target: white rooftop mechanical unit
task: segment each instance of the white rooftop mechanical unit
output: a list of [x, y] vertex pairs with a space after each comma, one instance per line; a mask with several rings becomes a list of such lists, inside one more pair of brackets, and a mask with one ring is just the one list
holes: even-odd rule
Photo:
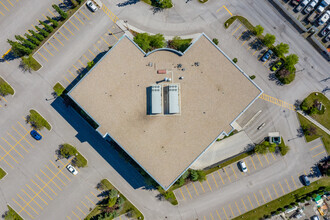
[[172, 85], [168, 85], [168, 113], [171, 114], [176, 114], [180, 113], [179, 102], [179, 85], [177, 84], [170, 84]]
[[151, 109], [150, 113], [153, 114], [158, 114], [162, 113], [162, 86], [160, 85], [152, 85], [151, 88]]

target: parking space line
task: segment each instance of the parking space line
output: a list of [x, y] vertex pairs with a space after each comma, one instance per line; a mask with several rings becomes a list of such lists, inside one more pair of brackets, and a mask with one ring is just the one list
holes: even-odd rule
[[[44, 194], [51, 200], [53, 200], [52, 197], [48, 196], [50, 195], [44, 191], [36, 182], [31, 179], [30, 180], [42, 191], [43, 191]], [[48, 186], [49, 189], [56, 195], [57, 195], [52, 189]], [[40, 178], [36, 175], [37, 177], [37, 179], [38, 177], [40, 181], [41, 180], [41, 182], [43, 182], [45, 184]]]
[[[41, 199], [43, 198], [39, 196], [39, 195], [37, 195], [39, 199], [43, 201], [47, 206], [49, 204], [43, 199]], [[34, 194], [38, 194], [27, 184], [26, 185]]]
[[205, 191], [203, 185], [202, 186], [201, 182], [199, 182], [202, 189], [205, 194]]
[[74, 16], [82, 25], [86, 25], [75, 15]]
[[55, 50], [59, 51], [49, 40], [48, 42]]
[[258, 204], [259, 207], [260, 205], [260, 204], [255, 193], [254, 192], [254, 196]]
[[95, 207], [96, 204], [91, 200], [90, 200], [88, 196], [85, 196], [85, 198], [89, 200]]
[[40, 214], [29, 204], [18, 194], [16, 194], [24, 203], [25, 201], [25, 206], [29, 206], [38, 216]]
[[[4, 98], [6, 97], [3, 97], [1, 94], [0, 97], [6, 102], [8, 101]], [[8, 52], [7, 50], [6, 54]], [[10, 50], [9, 49], [9, 51], [10, 51]]]
[[73, 220], [68, 216], [67, 217], [69, 220]]
[[298, 188], [292, 175], [291, 177], [293, 182], [295, 186], [295, 190], [296, 189]]
[[281, 181], [278, 182], [282, 190], [284, 196], [285, 192], [280, 182]]
[[235, 204], [240, 215], [241, 215], [241, 212], [238, 206], [236, 201], [235, 200]]
[[187, 185], [185, 185], [187, 191], [191, 199], [192, 199], [192, 197], [190, 191], [188, 189]]
[[81, 201], [81, 202], [89, 211], [89, 208], [85, 203]]
[[85, 13], [84, 14], [82, 10], [78, 11], [81, 12], [89, 21], [90, 19]]
[[8, 0], [6, 1], [13, 7], [15, 6]]
[[252, 162], [255, 169], [256, 171], [256, 169], [255, 165], [251, 156], [250, 157], [250, 158]]
[[274, 190], [277, 196], [278, 198], [279, 196], [275, 187], [273, 183], [272, 185]]
[[[55, 177], [55, 173], [46, 165], [45, 166]], [[56, 175], [56, 178], [62, 182], [62, 184], [66, 186], [66, 185], [62, 180], [62, 179], [57, 176], [59, 175]], [[58, 172], [61, 173], [61, 170]]]
[[197, 196], [199, 195], [195, 186], [193, 182], [192, 183], [193, 186]]
[[241, 200], [242, 202], [247, 213], [247, 211], [248, 211], [244, 202], [242, 198]]
[[314, 149], [319, 147], [323, 145], [321, 144], [319, 145], [318, 145], [310, 149], [310, 151], [314, 150]]
[[267, 157], [267, 154], [265, 154], [264, 157], [265, 157], [268, 164], [269, 164], [269, 161]]
[[72, 83], [64, 76], [63, 76], [68, 83]]
[[91, 60], [84, 54], [83, 53], [84, 58], [88, 61], [91, 62]]
[[210, 213], [210, 215], [212, 219], [213, 220], [214, 220], [212, 213]]
[[236, 30], [231, 34], [234, 35], [234, 34], [242, 25], [241, 23]]
[[209, 183], [207, 178], [206, 177], [206, 181], [210, 189], [211, 192], [212, 190], [212, 189]]
[[225, 210], [223, 206], [223, 210], [227, 219], [229, 219]]
[[111, 34], [113, 36], [118, 40], [119, 40], [117, 36], [110, 30], [108, 28], [108, 30]]
[[262, 168], [263, 166], [263, 165], [258, 154], [257, 155], [258, 159], [261, 165]]
[[45, 59], [48, 63], [48, 61], [38, 50], [38, 54], [42, 57], [44, 58], [42, 59]]
[[77, 209], [86, 216], [86, 212], [85, 214], [77, 205], [76, 207]]
[[[15, 199], [11, 199], [22, 209], [23, 208]], [[24, 209], [25, 213], [26, 212], [33, 220], [34, 218], [29, 212]]]
[[264, 203], [266, 203], [266, 201], [261, 190], [259, 190], [259, 192], [261, 195], [263, 199]]
[[71, 212], [80, 220], [81, 218], [73, 211]]
[[10, 163], [9, 164], [7, 160], [3, 159], [0, 160], [1, 161], [2, 160], [6, 161], [4, 162], [13, 169], [13, 167]]
[[103, 52], [94, 44], [93, 45], [99, 52]]
[[257, 40], [257, 38], [256, 38], [247, 49], [248, 51], [250, 49]]
[[80, 59], [78, 59], [78, 61], [85, 69], [86, 65], [82, 63]]
[[0, 1], [1, 5], [8, 11], [10, 10]]
[[[27, 132], [29, 132], [21, 123], [17, 121], [18, 124]], [[24, 120], [26, 119], [24, 118], [23, 116]]]
[[220, 214], [219, 214], [217, 210], [216, 211], [217, 215], [219, 219], [220, 220], [221, 220]]
[[272, 156], [274, 160], [275, 162], [276, 160], [276, 159], [273, 153], [271, 151]]
[[15, 148], [17, 144], [17, 143], [13, 146], [4, 138], [2, 136], [2, 138], [11, 148], [12, 149], [19, 155], [23, 158], [24, 158]]
[[230, 204], [228, 205], [230, 209], [233, 216], [234, 217], [235, 216], [232, 209]]
[[230, 182], [231, 182], [231, 180], [225, 168], [226, 167], [223, 168]]
[[[19, 132], [12, 126], [12, 129], [16, 131], [16, 133], [20, 135], [22, 139], [23, 139], [33, 148], [35, 147], [25, 138], [29, 133], [29, 131], [27, 131], [25, 135], [23, 135]], [[23, 128], [25, 129], [24, 126]]]
[[236, 40], [240, 39], [241, 37], [247, 29], [246, 28]]
[[69, 21], [79, 32], [79, 28], [70, 20]]
[[67, 40], [70, 40], [59, 30], [58, 32]]
[[249, 196], [247, 194], [247, 197], [251, 205], [252, 209], [254, 208], [254, 207], [251, 201]]
[[[38, 175], [35, 176], [45, 185], [47, 185], [47, 189], [48, 187], [57, 197], [57, 193], [55, 192], [54, 191], [49, 185], [50, 184], [46, 184]], [[51, 199], [50, 196], [42, 189], [44, 188], [40, 188], [41, 187], [37, 184], [31, 179], [31, 181], [39, 187], [41, 191], [42, 190], [52, 201], [52, 197]]]
[[263, 64], [263, 67], [268, 61], [272, 58], [270, 58], [266, 60]]
[[62, 170], [61, 170], [50, 160], [49, 160], [60, 173], [61, 171], [62, 175], [63, 175], [70, 181], [72, 180], [70, 179], [64, 174]]
[[65, 45], [54, 35], [53, 37], [63, 46]]
[[0, 10], [0, 14], [3, 16], [6, 16], [1, 12]]
[[18, 161], [12, 157], [12, 156], [9, 152], [11, 151], [7, 152], [0, 144], [1, 149], [7, 153], [1, 158], [1, 160], [7, 155], [9, 155], [18, 165]]
[[185, 200], [185, 198], [181, 189], [180, 187], [179, 189], [184, 200]]
[[213, 174], [214, 173], [211, 174], [215, 183], [217, 188], [218, 188], [218, 185]]
[[255, 55], [256, 52], [258, 52], [257, 48], [254, 53], [251, 55]]
[[111, 45], [101, 36], [100, 38], [110, 47]]
[[69, 70], [68, 71], [75, 79], [76, 76]]
[[68, 30], [73, 37], [74, 35], [64, 24], [63, 27], [67, 30], [67, 32]]
[[76, 66], [72, 64], [73, 68], [74, 67], [78, 72], [79, 70]]
[[220, 174], [219, 170], [217, 170], [217, 172], [223, 184], [225, 184]]
[[24, 138], [22, 138], [18, 141], [9, 133], [7, 131], [8, 136], [9, 136], [16, 142], [15, 147], [18, 143], [26, 152], [30, 152], [25, 149], [25, 147], [19, 142]]
[[291, 189], [289, 185], [287, 180], [285, 179], [286, 182], [289, 190], [291, 193]]
[[49, 178], [47, 174], [46, 174], [40, 169], [41, 172], [52, 182], [53, 182], [56, 187], [61, 191], [63, 190], [50, 178]]
[[231, 167], [236, 178], [237, 180], [237, 176], [236, 173], [233, 168], [231, 164], [230, 167]]
[[321, 154], [325, 153], [325, 150], [321, 152], [311, 157], [313, 158]]
[[95, 57], [96, 57], [94, 53], [88, 49], [89, 52]]
[[[27, 193], [25, 190], [21, 189], [21, 191], [22, 191], [31, 199], [33, 198], [28, 194]], [[42, 211], [43, 209], [34, 199], [34, 203], [39, 206], [39, 207]]]
[[48, 8], [46, 9], [55, 17], [56, 17], [52, 11]]
[[266, 189], [268, 193], [271, 200], [273, 200], [269, 190], [267, 186]]

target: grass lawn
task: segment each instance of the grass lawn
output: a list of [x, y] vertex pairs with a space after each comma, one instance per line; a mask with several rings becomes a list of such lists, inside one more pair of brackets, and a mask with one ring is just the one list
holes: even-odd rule
[[160, 186], [157, 188], [158, 190], [165, 198], [167, 200], [173, 205], [178, 205], [178, 202], [173, 192], [176, 189], [181, 187], [177, 185], [174, 185], [172, 186], [166, 191], [161, 187]]
[[321, 93], [317, 93], [319, 95], [316, 95], [316, 93], [312, 93], [305, 99], [307, 105], [310, 106], [312, 106], [313, 105], [315, 100], [317, 100], [322, 103], [325, 107], [326, 109], [324, 113], [325, 114], [311, 114], [310, 116], [320, 123], [321, 124], [328, 129], [330, 129], [330, 102], [328, 98], [322, 94]]
[[41, 64], [37, 61], [34, 59], [32, 55], [27, 56], [29, 57], [22, 57], [22, 62], [28, 67], [26, 68], [30, 68], [35, 71], [39, 70], [41, 68]]
[[23, 219], [19, 214], [14, 211], [16, 210], [14, 210], [8, 205], [7, 204], [8, 209], [8, 213], [7, 211], [4, 218], [6, 220], [23, 220]]
[[237, 19], [251, 31], [253, 32], [254, 30], [254, 26], [245, 18], [241, 16], [233, 16], [229, 18], [224, 24], [226, 29]]
[[51, 126], [46, 119], [41, 116], [38, 112], [32, 109], [31, 111], [30, 109], [30, 114], [28, 118], [28, 120], [35, 128], [40, 130], [41, 129], [44, 127], [48, 130], [51, 130]]
[[305, 135], [306, 141], [309, 142], [316, 139], [317, 138], [322, 137], [322, 140], [329, 155], [330, 153], [330, 135], [329, 135], [325, 132], [319, 128], [307, 119], [298, 113], [298, 118], [300, 122], [301, 126], [307, 125], [307, 126], [311, 124], [315, 126], [313, 127], [316, 127], [316, 135]]
[[0, 180], [4, 177], [5, 177], [7, 173], [1, 168], [0, 169]]
[[73, 165], [78, 167], [78, 168], [82, 167], [86, 167], [87, 166], [87, 162], [86, 158], [83, 157], [77, 149], [73, 146], [69, 144], [66, 143], [62, 145], [61, 144], [60, 151], [59, 151], [62, 157], [69, 158], [70, 156], [74, 156], [74, 158], [72, 161]]
[[265, 215], [270, 215], [271, 211], [276, 211], [277, 209], [296, 201], [297, 198], [301, 198], [304, 195], [317, 189], [322, 186], [326, 186], [326, 187], [330, 185], [330, 177], [324, 177], [319, 180], [314, 182], [309, 186], [300, 188], [281, 197], [255, 209], [233, 219], [239, 220], [238, 219], [242, 219], [254, 220], [262, 218]]
[[60, 83], [56, 83], [54, 87], [53, 88], [53, 89], [57, 95], [57, 96], [61, 96], [61, 95], [65, 90], [65, 89]]
[[12, 95], [14, 94], [14, 90], [13, 89], [4, 79], [0, 77], [0, 94], [4, 96], [9, 94]]
[[[139, 219], [143, 220], [144, 218], [143, 214], [128, 200], [127, 201], [126, 197], [119, 192], [120, 197], [124, 198], [125, 201], [120, 212], [117, 214], [122, 215], [128, 212], [133, 211], [133, 215], [132, 218]], [[98, 219], [93, 217], [95, 217], [102, 212], [100, 205], [96, 205], [96, 207], [86, 216], [85, 220], [94, 219]], [[106, 179], [102, 179], [104, 180], [101, 180], [101, 183], [103, 190], [107, 191], [108, 190], [114, 189], [118, 190]]]

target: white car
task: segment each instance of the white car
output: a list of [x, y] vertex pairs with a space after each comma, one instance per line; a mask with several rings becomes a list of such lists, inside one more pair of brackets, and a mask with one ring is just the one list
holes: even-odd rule
[[73, 175], [77, 175], [78, 173], [78, 171], [74, 168], [76, 167], [73, 167], [70, 163], [69, 166], [68, 164], [66, 168], [68, 169], [69, 173], [70, 171]]
[[239, 164], [242, 171], [243, 172], [247, 172], [248, 170], [246, 165], [245, 162], [240, 161]]
[[307, 14], [311, 12], [317, 4], [318, 2], [318, 0], [314, 0], [310, 2], [307, 6], [306, 8], [305, 6], [304, 12]]
[[318, 25], [322, 25], [328, 21], [330, 17], [330, 10], [327, 10], [318, 20]]
[[97, 11], [98, 9], [98, 7], [90, 0], [88, 0], [86, 3], [87, 7], [93, 12]]

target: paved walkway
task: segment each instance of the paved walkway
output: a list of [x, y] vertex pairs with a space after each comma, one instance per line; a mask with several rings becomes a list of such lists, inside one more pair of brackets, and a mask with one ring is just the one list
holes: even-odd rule
[[303, 113], [302, 111], [298, 110], [297, 112], [313, 123], [329, 135], [330, 135], [330, 131], [326, 128], [311, 117], [310, 116]]

